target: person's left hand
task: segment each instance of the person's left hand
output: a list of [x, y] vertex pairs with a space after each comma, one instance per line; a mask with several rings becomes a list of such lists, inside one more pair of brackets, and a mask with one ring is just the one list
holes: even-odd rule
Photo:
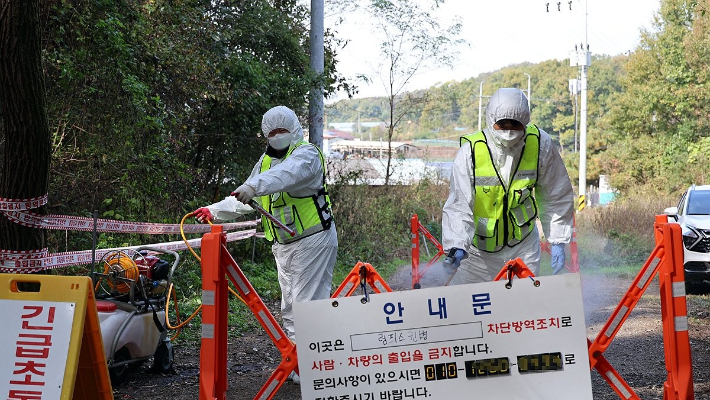
[[244, 204], [248, 204], [252, 199], [255, 195], [255, 190], [249, 185], [244, 184], [240, 186], [230, 194], [235, 197]]
[[451, 275], [455, 274], [461, 262], [467, 255], [466, 251], [462, 249], [456, 248], [452, 248], [442, 264], [446, 272]]

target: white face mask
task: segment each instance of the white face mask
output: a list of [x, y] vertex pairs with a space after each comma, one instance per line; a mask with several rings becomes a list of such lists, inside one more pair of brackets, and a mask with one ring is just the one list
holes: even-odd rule
[[289, 147], [291, 140], [291, 134], [287, 133], [283, 133], [281, 134], [277, 134], [272, 137], [269, 137], [268, 140], [269, 145], [276, 150], [283, 150]]
[[499, 143], [502, 147], [511, 147], [516, 143], [524, 136], [525, 132], [524, 130], [494, 130], [493, 133]]

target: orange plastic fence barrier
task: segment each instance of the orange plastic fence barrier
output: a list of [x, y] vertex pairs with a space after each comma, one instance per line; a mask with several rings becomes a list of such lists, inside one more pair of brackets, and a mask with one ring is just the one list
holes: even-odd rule
[[220, 263], [221, 246], [225, 241], [221, 225], [213, 225], [210, 233], [205, 234], [202, 239], [201, 265], [203, 278], [202, 289], [202, 334], [200, 356], [199, 400], [226, 400], [227, 380], [227, 336], [227, 301], [228, 289], [227, 282], [224, 276], [225, 272]]
[[653, 251], [612, 314], [593, 342], [589, 342], [589, 351], [590, 367], [597, 370], [621, 399], [641, 400], [630, 386], [602, 355], [604, 353], [657, 273], [659, 277], [665, 360], [668, 380], [664, 383], [664, 400], [694, 400], [693, 390], [691, 352], [688, 332], [683, 263], [683, 246], [679, 224], [667, 224], [667, 216], [656, 216], [654, 227], [656, 246]]
[[[416, 214], [411, 219], [412, 252], [412, 289], [419, 289], [421, 286], [420, 281], [426, 271], [444, 255], [444, 251], [443, 247], [424, 226], [420, 223]], [[421, 271], [419, 270], [420, 258], [420, 233], [424, 235], [438, 250], [437, 254], [433, 257]]]
[[346, 297], [351, 296], [355, 291], [359, 285], [364, 285], [368, 286], [376, 293], [391, 292], [392, 290], [382, 277], [377, 272], [372, 265], [368, 263], [358, 262], [336, 290], [330, 298]]
[[290, 340], [261, 299], [225, 247], [226, 237], [222, 232], [222, 226], [213, 225], [212, 232], [205, 235], [202, 240], [203, 305], [202, 344], [200, 355], [200, 400], [221, 400], [226, 398], [227, 380], [226, 376], [227, 368], [227, 311], [228, 288], [225, 274], [234, 285], [237, 291], [281, 353], [282, 361], [256, 395], [255, 399], [271, 399], [282, 385], [292, 371], [298, 372], [297, 358], [295, 344]]
[[[611, 365], [603, 354], [658, 271], [660, 287], [665, 360], [668, 379], [664, 384], [664, 400], [694, 400], [691, 354], [687, 322], [687, 308], [683, 270], [683, 247], [680, 228], [678, 224], [667, 224], [667, 216], [657, 216], [655, 225], [656, 247], [613, 313], [594, 341], [588, 341], [590, 368], [596, 369], [621, 399], [641, 400], [631, 387]], [[508, 284], [512, 284], [513, 277], [534, 279], [534, 275], [527, 267], [522, 260], [518, 258], [505, 264], [494, 280], [510, 279]]]
[[[225, 247], [226, 238], [221, 225], [213, 225], [210, 233], [204, 235], [202, 242], [202, 272], [203, 276], [202, 313], [202, 336], [200, 358], [199, 400], [225, 400], [227, 388], [227, 315], [228, 285], [225, 276], [233, 283], [237, 291], [281, 353], [283, 359], [257, 394], [254, 399], [271, 400], [293, 370], [298, 374], [298, 366], [296, 346], [287, 336]], [[370, 286], [374, 292], [379, 293], [392, 290], [370, 264], [358, 262], [332, 297], [350, 296], [360, 284]]]

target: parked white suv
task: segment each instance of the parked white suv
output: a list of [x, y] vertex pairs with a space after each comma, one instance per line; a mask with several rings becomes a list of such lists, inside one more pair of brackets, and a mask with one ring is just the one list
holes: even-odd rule
[[677, 207], [671, 207], [663, 210], [669, 217], [669, 221], [673, 218], [681, 226], [684, 246], [684, 264], [686, 287], [690, 290], [693, 284], [701, 284], [706, 287], [710, 287], [710, 185], [697, 186], [693, 184], [682, 196]]

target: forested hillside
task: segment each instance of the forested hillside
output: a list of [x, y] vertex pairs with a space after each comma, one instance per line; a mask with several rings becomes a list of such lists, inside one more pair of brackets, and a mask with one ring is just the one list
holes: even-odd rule
[[[612, 175], [612, 184], [623, 192], [640, 187], [671, 193], [684, 188], [691, 182], [707, 183], [710, 176], [710, 135], [707, 130], [710, 119], [710, 104], [706, 87], [710, 82], [710, 31], [710, 15], [706, 11], [709, 1], [664, 0], [653, 29], [641, 34], [641, 47], [626, 55], [594, 55], [588, 74], [587, 144], [588, 154], [588, 183], [597, 185], [599, 173]], [[483, 82], [483, 111], [489, 96], [499, 87], [516, 87], [527, 91], [527, 73], [531, 78], [531, 93], [532, 121], [549, 133], [558, 141], [572, 178], [577, 176], [578, 156], [575, 152], [575, 109], [579, 107], [569, 89], [569, 80], [578, 78], [578, 68], [569, 66], [569, 60], [550, 60], [542, 63], [513, 65], [459, 82], [446, 82], [424, 91], [429, 100], [423, 106], [413, 108], [408, 116], [408, 123], [401, 125], [395, 140], [443, 138], [455, 140], [461, 135], [462, 128], [470, 132], [478, 127], [479, 109], [479, 91]], [[385, 98], [346, 99], [333, 104], [325, 111], [329, 122], [386, 121], [389, 117]], [[485, 128], [485, 114], [481, 123]]]

